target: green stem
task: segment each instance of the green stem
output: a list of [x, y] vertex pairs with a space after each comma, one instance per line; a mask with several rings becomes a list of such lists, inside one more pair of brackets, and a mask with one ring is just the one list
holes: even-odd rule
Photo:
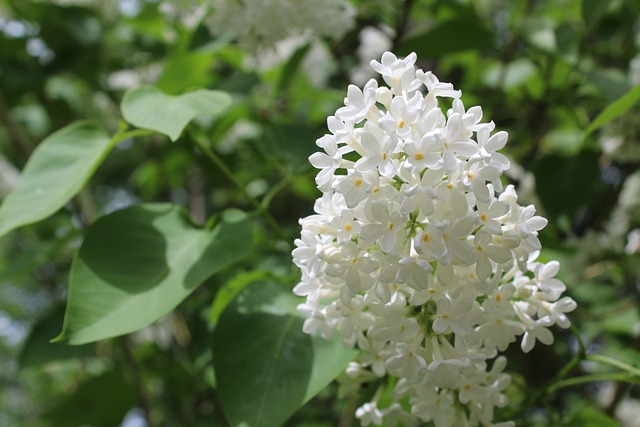
[[586, 356], [586, 348], [581, 336], [576, 327], [572, 323], [571, 329], [577, 340], [579, 346], [578, 351], [567, 364], [565, 364], [545, 387], [531, 395], [524, 403], [520, 409], [513, 418], [521, 417], [526, 411], [543, 398], [558, 388], [557, 384], [567, 380], [561, 380], [578, 365], [580, 361], [584, 360]]
[[259, 201], [247, 193], [245, 186], [237, 178], [225, 163], [209, 146], [207, 138], [199, 129], [192, 127], [190, 133], [194, 142], [197, 146], [205, 155], [234, 185], [238, 189], [240, 193], [256, 210], [267, 222], [280, 238], [292, 246], [291, 239], [273, 217]]
[[293, 182], [293, 181], [299, 177], [295, 175], [288, 175], [272, 187], [263, 198], [260, 204], [261, 209], [267, 210], [273, 198], [281, 191]]
[[625, 371], [629, 374], [640, 378], [640, 369], [634, 367], [625, 363], [604, 355], [592, 354], [594, 355], [587, 355], [585, 359], [591, 361], [599, 362], [605, 364], [615, 367]]
[[145, 136], [150, 135], [157, 134], [157, 132], [152, 130], [144, 129], [136, 129], [128, 131], [127, 132], [125, 128], [114, 135], [111, 141], [113, 145], [117, 145], [119, 143], [128, 139], [134, 138], [140, 136]]

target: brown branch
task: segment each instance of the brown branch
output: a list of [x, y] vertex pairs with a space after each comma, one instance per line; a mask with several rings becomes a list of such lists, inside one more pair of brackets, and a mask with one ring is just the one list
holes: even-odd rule
[[140, 366], [136, 360], [131, 348], [131, 344], [127, 337], [120, 337], [118, 340], [121, 345], [126, 363], [131, 373], [138, 396], [138, 403], [142, 410], [148, 427], [159, 427], [153, 420], [151, 416], [151, 405], [149, 397], [146, 392]]
[[395, 28], [394, 27], [395, 33], [392, 42], [392, 46], [394, 51], [401, 39], [406, 33], [409, 20], [410, 12], [414, 3], [414, 0], [403, 0], [402, 4], [400, 5], [400, 9], [397, 16]]
[[33, 150], [33, 144], [24, 134], [19, 125], [15, 122], [11, 116], [9, 108], [0, 89], [0, 122], [5, 127], [10, 139], [14, 142], [25, 157], [28, 158]]

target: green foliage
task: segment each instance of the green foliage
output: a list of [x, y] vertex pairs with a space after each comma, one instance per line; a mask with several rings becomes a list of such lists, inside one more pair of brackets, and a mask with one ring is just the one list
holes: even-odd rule
[[344, 350], [341, 339], [337, 337], [330, 341], [318, 336], [309, 336], [302, 331], [303, 319], [294, 313], [298, 301], [285, 286], [270, 282], [258, 282], [248, 287], [236, 297], [235, 301], [222, 315], [213, 336], [214, 367], [222, 406], [232, 426], [275, 427], [283, 424], [296, 410], [319, 392], [334, 378], [345, 369], [348, 363], [356, 356], [357, 352]]
[[45, 413], [46, 425], [52, 427], [61, 427], [87, 425], [98, 427], [111, 427], [119, 424], [135, 401], [136, 396], [131, 382], [126, 379], [121, 371], [115, 369], [88, 379], [68, 396], [58, 399]]
[[599, 175], [598, 157], [596, 153], [589, 151], [583, 151], [571, 157], [556, 155], [549, 155], [544, 157], [537, 162], [533, 170], [537, 185], [540, 190], [539, 195], [546, 212], [556, 220], [563, 216], [571, 223], [575, 221], [579, 211], [587, 206], [590, 202], [594, 201], [594, 191], [597, 187]]
[[105, 132], [95, 124], [87, 122], [80, 122], [65, 127], [44, 140], [30, 158], [23, 172], [19, 183], [11, 194], [4, 200], [0, 209], [0, 237], [18, 227], [36, 222], [46, 218], [60, 209], [75, 195], [79, 192], [96, 169], [107, 155], [113, 146], [113, 142]]
[[68, 340], [70, 344], [82, 344], [129, 333], [147, 326], [173, 309], [207, 278], [246, 255], [252, 249], [252, 233], [250, 223], [243, 219], [232, 222], [222, 221], [211, 229], [194, 227], [180, 207], [168, 204], [145, 204], [123, 209], [101, 218], [89, 230], [71, 268], [68, 302], [63, 331], [56, 340]]
[[37, 321], [33, 326], [21, 350], [19, 358], [19, 364], [22, 369], [46, 364], [55, 361], [78, 358], [90, 355], [95, 353], [95, 349], [93, 345], [77, 346], [70, 346], [58, 343], [50, 343], [51, 337], [55, 336], [59, 331], [59, 325], [63, 323], [64, 315], [64, 306], [58, 306], [50, 313]]
[[437, 24], [436, 26], [421, 34], [408, 37], [398, 46], [398, 54], [405, 55], [415, 51], [422, 58], [435, 58], [454, 53], [470, 50], [484, 50], [492, 48], [494, 36], [491, 30], [480, 20], [475, 17], [457, 17]]
[[[638, 1], [569, 0], [560, 2], [354, 0], [357, 23], [341, 40], [305, 40], [257, 52], [235, 42], [232, 33], [218, 38], [208, 33], [205, 17], [190, 16], [186, 7], [171, 13], [157, 1], [143, 0], [132, 2], [9, 0], [0, 3], [0, 350], [0, 426], [117, 427], [132, 409], [138, 409], [148, 426], [315, 426], [360, 425], [352, 419], [355, 408], [378, 395], [383, 403], [393, 391], [393, 384], [366, 383], [362, 394], [331, 383], [357, 354], [344, 350], [339, 335], [328, 341], [304, 333], [291, 290], [299, 279], [290, 257], [300, 218], [311, 214], [317, 193], [308, 156], [318, 149], [314, 141], [328, 131], [326, 118], [341, 105], [349, 83], [364, 84], [369, 75], [358, 65], [380, 57], [372, 49], [387, 43], [398, 56], [417, 52], [420, 67], [463, 90], [465, 106], [482, 105], [484, 117], [510, 133], [504, 150], [514, 167], [504, 183], [517, 185], [522, 205], [534, 203], [551, 224], [540, 235], [544, 248], [539, 260], [560, 259], [561, 277], [579, 308], [569, 316], [574, 327], [551, 346], [527, 356], [508, 353], [514, 380], [507, 392], [511, 403], [499, 415], [516, 419], [517, 425], [613, 426], [619, 422], [609, 416], [624, 399], [638, 400], [639, 253], [629, 233], [640, 226], [640, 149], [637, 23]], [[369, 47], [360, 45], [371, 28], [388, 34]], [[605, 384], [618, 396], [611, 402], [602, 401]]]
[[567, 427], [619, 427], [620, 424], [613, 419], [599, 411], [593, 408], [581, 408], [575, 412], [567, 422], [562, 425]]
[[615, 101], [606, 107], [592, 122], [585, 131], [585, 136], [590, 134], [604, 125], [621, 116], [630, 110], [640, 99], [640, 84]]
[[127, 92], [122, 99], [122, 114], [128, 122], [140, 128], [153, 130], [166, 135], [173, 141], [177, 140], [188, 123], [198, 115], [214, 115], [219, 113], [231, 104], [231, 99], [228, 95], [220, 91], [198, 90], [177, 96], [166, 95], [153, 86], [141, 86]]

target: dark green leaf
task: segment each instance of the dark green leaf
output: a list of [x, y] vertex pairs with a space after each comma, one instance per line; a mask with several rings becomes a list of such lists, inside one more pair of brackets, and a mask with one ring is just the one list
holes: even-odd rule
[[594, 68], [596, 69], [583, 70], [583, 73], [589, 82], [598, 89], [603, 96], [609, 100], [613, 101], [622, 96], [629, 90], [629, 88], [626, 74], [617, 69], [609, 68]]
[[584, 20], [587, 27], [591, 28], [600, 21], [601, 18], [607, 10], [610, 4], [608, 1], [596, 0], [582, 0], [582, 16]]
[[552, 218], [556, 219], [562, 216], [571, 221], [575, 219], [579, 209], [593, 201], [594, 192], [599, 181], [599, 175], [598, 154], [588, 151], [582, 151], [576, 155], [572, 156], [548, 155], [539, 160], [534, 166], [533, 170], [536, 181], [536, 191], [546, 211]]
[[278, 93], [281, 93], [287, 90], [300, 66], [304, 58], [308, 52], [311, 46], [310, 44], [306, 44], [301, 47], [297, 49], [282, 69], [276, 88]]
[[484, 25], [482, 20], [460, 19], [456, 19], [440, 23], [433, 28], [422, 34], [408, 38], [402, 41], [396, 50], [398, 54], [404, 56], [415, 51], [422, 60], [429, 58], [438, 57], [452, 53], [470, 50], [483, 50], [492, 48], [494, 44], [494, 36], [491, 30]]
[[68, 339], [71, 344], [82, 344], [128, 333], [147, 326], [173, 309], [208, 277], [247, 254], [252, 246], [252, 231], [249, 221], [227, 222], [223, 221], [211, 230], [194, 227], [181, 207], [168, 204], [149, 204], [126, 208], [101, 218], [91, 227], [72, 265], [67, 310], [63, 331], [58, 339]]
[[216, 325], [221, 315], [232, 300], [247, 286], [258, 281], [263, 280], [269, 276], [269, 272], [262, 270], [258, 270], [238, 275], [223, 285], [216, 295], [210, 311], [209, 318], [210, 323], [213, 327]]
[[298, 172], [310, 168], [308, 157], [316, 151], [318, 151], [318, 147], [315, 143], [316, 139], [320, 136], [317, 131], [312, 128], [303, 125], [295, 124], [271, 124], [264, 128], [265, 135], [263, 139], [258, 142], [258, 148], [263, 152], [264, 156], [269, 157], [275, 161], [284, 163], [294, 171]]
[[281, 425], [301, 406], [329, 384], [358, 353], [343, 348], [341, 340], [337, 337], [330, 341], [314, 336], [309, 336], [302, 331], [303, 319], [294, 314], [298, 300], [286, 287], [271, 283], [255, 283], [243, 291], [221, 316], [213, 337], [214, 353], [214, 366], [219, 394], [224, 411], [232, 426], [267, 427]]
[[136, 395], [134, 386], [125, 379], [121, 371], [113, 370], [88, 380], [82, 384], [69, 395], [63, 398], [46, 412], [43, 417], [49, 427], [78, 427], [82, 426], [101, 427], [115, 427], [119, 426], [127, 412], [136, 405]]
[[175, 96], [165, 94], [153, 86], [141, 86], [128, 91], [123, 98], [121, 105], [122, 114], [129, 123], [141, 128], [153, 130], [166, 135], [173, 141], [177, 140], [188, 123], [198, 115], [216, 115], [228, 107], [231, 103], [231, 97], [222, 91], [198, 90]]
[[584, 134], [586, 136], [608, 123], [624, 114], [640, 100], [640, 85], [636, 85], [634, 88], [605, 108], [592, 122], [585, 131]]
[[98, 126], [89, 122], [77, 122], [56, 132], [44, 140], [33, 153], [26, 165], [17, 186], [6, 198], [0, 208], [0, 236], [5, 234], [21, 226], [34, 223], [46, 218], [60, 209], [82, 188], [113, 146], [111, 138]]
[[32, 328], [26, 340], [19, 357], [20, 367], [23, 368], [44, 364], [53, 361], [81, 357], [94, 353], [94, 345], [75, 346], [71, 346], [61, 343], [51, 343], [50, 340], [58, 334], [64, 319], [64, 306], [61, 305], [48, 315], [39, 320]]
[[620, 424], [602, 412], [592, 407], [582, 407], [575, 412], [567, 423], [562, 425], [568, 427], [619, 427]]

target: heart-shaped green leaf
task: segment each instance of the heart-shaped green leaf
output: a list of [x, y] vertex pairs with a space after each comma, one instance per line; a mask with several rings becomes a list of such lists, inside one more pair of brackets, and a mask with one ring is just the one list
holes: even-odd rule
[[173, 141], [177, 140], [188, 123], [198, 115], [216, 115], [228, 107], [231, 102], [230, 96], [224, 92], [202, 89], [176, 96], [168, 95], [153, 86], [141, 86], [130, 90], [124, 95], [121, 105], [123, 117], [130, 123], [140, 128], [153, 130], [166, 135]]
[[244, 289], [221, 316], [215, 330], [213, 340], [214, 365], [219, 395], [223, 409], [232, 426], [265, 427], [281, 426], [296, 410], [318, 393], [340, 374], [357, 354], [355, 350], [345, 350], [339, 336], [330, 341], [317, 336], [306, 335], [302, 330], [304, 320], [295, 313], [296, 304], [300, 302], [285, 286], [268, 282], [257, 282]]
[[5, 234], [21, 226], [34, 223], [46, 218], [60, 209], [81, 189], [115, 144], [104, 130], [92, 122], [76, 122], [54, 133], [40, 143], [25, 166], [17, 186], [5, 199], [0, 209], [0, 236]]
[[246, 218], [235, 222], [221, 222], [211, 230], [196, 227], [190, 222], [182, 208], [169, 204], [148, 204], [129, 207], [100, 218], [89, 230], [71, 268], [68, 301], [63, 331], [56, 340], [68, 339], [70, 344], [81, 344], [129, 333], [147, 326], [173, 309], [208, 277], [247, 254], [252, 246], [252, 229]]

